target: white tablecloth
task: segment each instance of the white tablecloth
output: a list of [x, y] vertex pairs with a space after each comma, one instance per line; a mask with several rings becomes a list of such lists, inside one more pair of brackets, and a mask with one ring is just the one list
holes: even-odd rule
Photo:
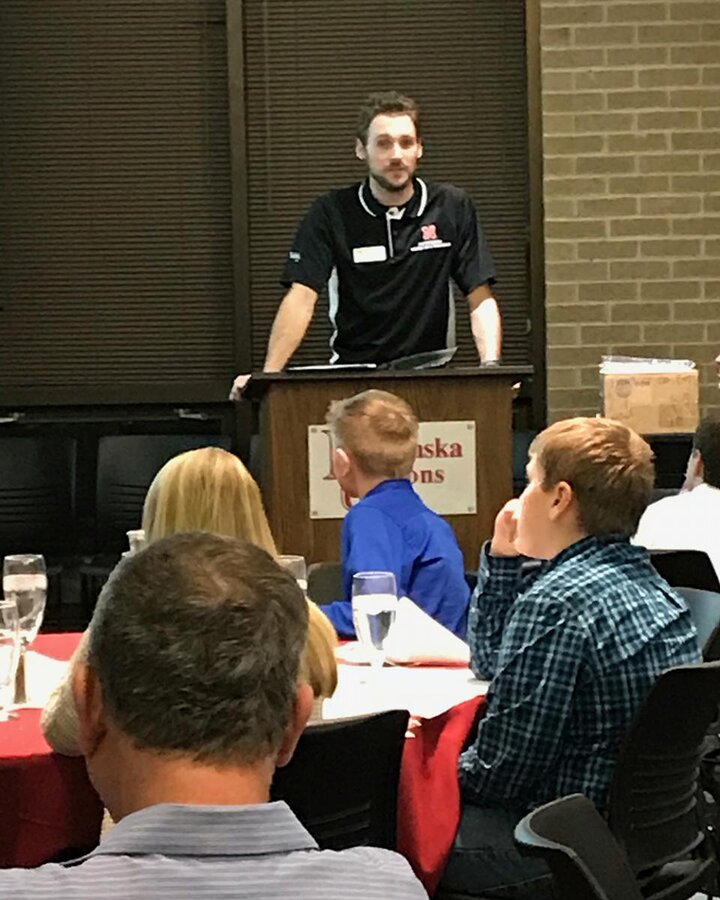
[[323, 718], [327, 719], [351, 717], [391, 709], [407, 709], [414, 718], [432, 718], [465, 701], [487, 692], [488, 683], [476, 679], [468, 668], [404, 667], [390, 665], [378, 670], [365, 666], [342, 665], [338, 666], [339, 684], [334, 696], [323, 703]]

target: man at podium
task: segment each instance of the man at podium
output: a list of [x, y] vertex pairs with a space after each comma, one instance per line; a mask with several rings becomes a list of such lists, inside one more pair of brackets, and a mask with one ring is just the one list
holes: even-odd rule
[[[416, 368], [445, 364], [455, 352], [454, 309], [449, 283], [452, 279], [467, 297], [473, 336], [482, 363], [497, 364], [501, 351], [501, 319], [493, 293], [494, 265], [474, 205], [466, 192], [452, 185], [427, 182], [414, 174], [424, 149], [419, 132], [419, 110], [416, 102], [393, 91], [369, 96], [360, 110], [355, 155], [367, 163], [368, 175], [364, 181], [323, 195], [316, 200], [300, 224], [285, 264], [282, 282], [288, 289], [275, 317], [263, 370], [270, 372], [282, 370], [303, 339], [312, 318], [319, 293], [327, 284], [330, 318], [333, 329], [330, 345], [330, 363], [384, 365]], [[236, 377], [230, 397], [237, 398], [251, 376]]]

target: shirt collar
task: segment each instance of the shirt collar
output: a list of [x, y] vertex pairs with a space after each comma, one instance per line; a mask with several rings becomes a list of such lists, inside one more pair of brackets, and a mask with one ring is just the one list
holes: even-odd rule
[[384, 481], [377, 485], [368, 492], [365, 497], [393, 490], [413, 490], [410, 480], [406, 478], [402, 478], [398, 479], [389, 479]]
[[[427, 184], [418, 177], [413, 177], [414, 191], [413, 195], [409, 201], [398, 209], [404, 210], [404, 216], [413, 217], [421, 217], [427, 206]], [[362, 182], [358, 186], [358, 199], [365, 212], [374, 217], [384, 217], [390, 208], [378, 201], [371, 192], [368, 177]]]
[[630, 556], [647, 557], [647, 552], [642, 548], [631, 545], [628, 536], [619, 534], [589, 535], [579, 540], [567, 547], [550, 560], [545, 563], [543, 567], [545, 571], [583, 554], [606, 546], [615, 545], [619, 554], [625, 554]]
[[167, 856], [249, 856], [305, 850], [318, 849], [317, 843], [292, 813], [286, 803], [279, 801], [270, 803], [242, 806], [199, 806], [175, 804], [160, 804], [148, 807], [126, 817], [114, 827], [89, 856], [104, 855], [140, 855], [157, 854]]

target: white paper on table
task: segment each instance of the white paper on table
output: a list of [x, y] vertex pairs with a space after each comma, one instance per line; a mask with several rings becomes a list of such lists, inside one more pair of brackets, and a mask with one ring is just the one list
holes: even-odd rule
[[445, 712], [458, 704], [487, 693], [488, 683], [475, 678], [469, 668], [394, 667], [388, 666], [380, 669], [342, 664], [338, 667], [339, 682], [334, 695], [324, 701], [322, 712], [324, 719], [334, 719], [365, 715], [391, 709], [407, 709], [413, 717], [432, 718]]
[[44, 707], [52, 692], [65, 676], [69, 662], [54, 659], [32, 651], [27, 651], [25, 661], [25, 687], [28, 700], [23, 708], [40, 708]]
[[[424, 665], [456, 665], [467, 666], [470, 658], [469, 648], [467, 644], [442, 625], [433, 619], [408, 597], [400, 597], [396, 617], [385, 642], [385, 656], [388, 661], [397, 664]], [[356, 641], [339, 647], [336, 652], [338, 660], [353, 664], [368, 662], [367, 654], [362, 646]]]

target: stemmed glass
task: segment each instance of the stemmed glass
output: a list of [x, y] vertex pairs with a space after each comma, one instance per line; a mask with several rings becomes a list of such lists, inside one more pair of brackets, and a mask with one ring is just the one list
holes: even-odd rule
[[45, 609], [47, 593], [47, 577], [44, 556], [37, 554], [19, 554], [5, 557], [3, 567], [3, 591], [5, 599], [15, 602], [19, 621], [20, 645], [20, 654], [16, 680], [15, 703], [19, 705], [27, 702], [25, 686], [25, 656], [27, 649], [33, 642], [41, 625]]
[[9, 721], [9, 709], [12, 704], [12, 695], [11, 691], [14, 685], [20, 649], [19, 622], [16, 603], [11, 600], [0, 600], [0, 722]]
[[359, 572], [353, 576], [352, 593], [352, 602], [353, 620], [358, 640], [367, 652], [372, 666], [378, 668], [383, 666], [385, 659], [385, 641], [396, 616], [398, 602], [395, 577], [392, 572]]
[[276, 562], [291, 573], [295, 578], [300, 588], [307, 593], [307, 570], [305, 558], [300, 555], [293, 555], [286, 554], [276, 556]]

